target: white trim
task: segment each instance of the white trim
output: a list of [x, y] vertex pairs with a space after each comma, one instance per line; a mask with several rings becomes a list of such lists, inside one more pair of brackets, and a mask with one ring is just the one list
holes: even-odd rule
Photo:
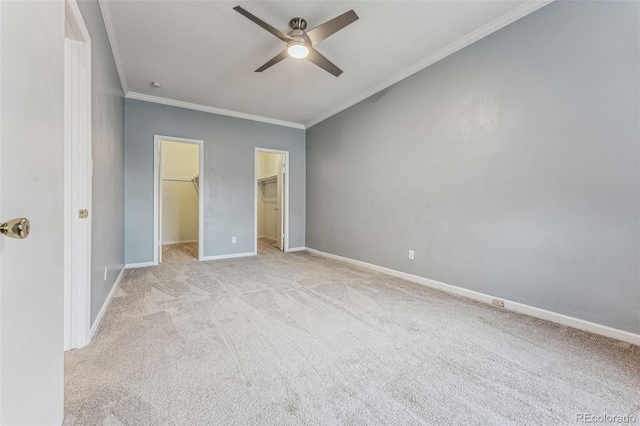
[[254, 195], [253, 199], [254, 207], [254, 231], [253, 235], [254, 239], [254, 251], [256, 254], [258, 250], [257, 243], [257, 236], [258, 228], [257, 224], [258, 212], [257, 198], [258, 194], [257, 184], [258, 152], [263, 152], [267, 153], [280, 154], [284, 155], [285, 159], [285, 171], [284, 202], [285, 206], [284, 211], [284, 231], [285, 235], [284, 244], [284, 252], [289, 252], [289, 194], [290, 168], [289, 151], [271, 149], [265, 148], [255, 147], [254, 158], [254, 177], [253, 181], [254, 189]]
[[120, 284], [123, 278], [126, 267], [123, 267], [120, 272], [113, 286], [106, 299], [95, 320], [90, 330], [90, 339], [92, 339], [96, 333], [104, 317], [116, 291]]
[[154, 262], [141, 262], [143, 263], [139, 263], [127, 264], [125, 265], [125, 269], [132, 269], [141, 268], [145, 267], [158, 266], [158, 263]]
[[[91, 270], [92, 176], [91, 56], [91, 39], [76, 0], [66, 0], [65, 5], [65, 95], [64, 222], [63, 226], [64, 238], [64, 349], [70, 349], [83, 347], [90, 342]], [[89, 218], [79, 220], [78, 213], [79, 209], [89, 209]]]
[[518, 20], [552, 2], [554, 0], [530, 0], [517, 9], [513, 10], [450, 44], [424, 59], [377, 85], [363, 92], [351, 99], [343, 103], [323, 114], [305, 123], [305, 128], [309, 128], [350, 107], [408, 77], [483, 38]]
[[[71, 83], [69, 51], [71, 42], [65, 36], [64, 43], [64, 127], [64, 184], [63, 207], [64, 212], [63, 217], [63, 246], [64, 258], [63, 263], [64, 267], [63, 290], [64, 299], [63, 318], [63, 344], [64, 350], [72, 349], [72, 324], [73, 296], [72, 285], [73, 279], [72, 252], [73, 228], [72, 224], [74, 219], [71, 214], [73, 210], [72, 199], [72, 187], [73, 185], [71, 161], [72, 157], [72, 144], [69, 135], [71, 126], [71, 122], [68, 118], [71, 114], [71, 101], [68, 93], [68, 87]], [[67, 23], [65, 20], [65, 33]]]
[[[504, 309], [560, 324], [596, 334], [616, 339], [640, 346], [640, 335], [558, 313], [507, 300], [504, 300]], [[433, 280], [368, 263], [324, 252], [307, 247], [306, 249], [309, 253], [369, 269], [419, 284], [451, 294], [465, 297], [491, 305], [493, 299], [500, 296], [493, 296]]]
[[110, 12], [107, 6], [106, 6], [108, 2], [104, 0], [98, 0], [98, 2], [103, 18], [107, 35], [110, 45], [116, 68], [124, 96], [129, 92], [128, 86], [126, 82], [124, 68], [118, 49], [116, 40], [115, 31], [114, 33]]
[[299, 129], [306, 129], [304, 124], [285, 121], [273, 118], [255, 115], [208, 106], [181, 101], [133, 92], [127, 92], [125, 98], [172, 106], [182, 108], [194, 110], [221, 115], [271, 124]]
[[199, 171], [198, 169], [199, 181], [198, 199], [199, 207], [198, 220], [199, 224], [198, 237], [198, 260], [201, 261], [204, 257], [204, 194], [205, 188], [204, 165], [204, 141], [200, 140], [169, 136], [158, 135], [154, 135], [154, 225], [154, 252], [153, 263], [157, 265], [161, 262], [162, 251], [161, 218], [161, 187], [160, 182], [162, 177], [160, 169], [161, 155], [161, 141], [195, 144], [199, 146]]
[[255, 252], [247, 252], [245, 253], [239, 253], [220, 255], [209, 256], [203, 257], [202, 261], [218, 260], [229, 259], [246, 257], [255, 256], [258, 254]]
[[305, 247], [294, 247], [296, 248], [291, 248], [287, 251], [289, 252], [293, 252], [304, 251], [309, 250]]
[[69, 20], [69, 22], [73, 28], [76, 35], [80, 37], [85, 41], [89, 41], [91, 40], [89, 32], [84, 22], [83, 17], [80, 11], [76, 0], [66, 0], [65, 5], [65, 18]]
[[170, 245], [186, 244], [191, 243], [198, 243], [198, 240], [184, 240], [182, 241], [164, 241], [162, 244], [163, 246]]
[[161, 221], [160, 214], [161, 214], [159, 206], [161, 194], [160, 193], [162, 187], [160, 184], [161, 174], [160, 165], [161, 161], [160, 156], [160, 144], [157, 136], [154, 136], [153, 155], [153, 165], [154, 169], [153, 176], [153, 251], [153, 265], [159, 265], [161, 253], [160, 219]]

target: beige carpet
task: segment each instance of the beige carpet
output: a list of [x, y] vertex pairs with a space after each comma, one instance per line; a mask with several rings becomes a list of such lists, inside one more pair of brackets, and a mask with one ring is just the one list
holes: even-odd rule
[[172, 246], [162, 266], [128, 270], [93, 342], [83, 349], [68, 352], [65, 357], [65, 424], [91, 425], [412, 424], [576, 424], [577, 413], [640, 415], [640, 348], [631, 345], [458, 298], [405, 281], [301, 252], [285, 254], [261, 241], [258, 257], [206, 262], [193, 261], [193, 246]]
[[163, 245], [162, 256], [162, 260], [163, 264], [171, 264], [192, 262], [196, 262], [198, 258], [198, 243], [187, 243], [183, 244]]

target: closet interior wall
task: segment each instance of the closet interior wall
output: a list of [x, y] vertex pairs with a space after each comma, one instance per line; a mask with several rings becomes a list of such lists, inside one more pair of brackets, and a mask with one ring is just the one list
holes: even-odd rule
[[185, 243], [198, 242], [198, 206], [199, 146], [195, 144], [162, 141], [162, 245]]
[[258, 238], [267, 238], [276, 241], [277, 231], [277, 222], [279, 218], [277, 202], [277, 171], [278, 159], [283, 154], [275, 154], [262, 152], [258, 152], [257, 171], [257, 184], [258, 188], [257, 195], [258, 217]]

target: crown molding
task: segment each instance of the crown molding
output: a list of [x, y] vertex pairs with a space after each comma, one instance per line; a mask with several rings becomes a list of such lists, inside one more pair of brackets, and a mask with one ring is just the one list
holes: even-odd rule
[[133, 92], [128, 92], [125, 96], [125, 98], [149, 102], [210, 113], [238, 118], [298, 129], [305, 130], [305, 125], [300, 123], [291, 122], [255, 115], [234, 111], [181, 101]]
[[445, 47], [387, 80], [361, 93], [350, 100], [307, 122], [305, 126], [307, 129], [356, 104], [377, 93], [458, 51], [487, 36], [539, 9], [553, 2], [555, 0], [531, 0], [520, 7], [475, 30], [467, 35]]
[[103, 18], [107, 35], [110, 45], [116, 68], [119, 78], [121, 84], [122, 90], [125, 95], [129, 92], [128, 86], [125, 79], [124, 67], [120, 58], [119, 52], [113, 27], [111, 17], [106, 0], [98, 0], [98, 2]]

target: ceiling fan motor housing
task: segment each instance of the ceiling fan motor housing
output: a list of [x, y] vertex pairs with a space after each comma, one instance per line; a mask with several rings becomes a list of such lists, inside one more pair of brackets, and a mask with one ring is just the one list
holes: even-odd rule
[[[293, 39], [287, 43], [287, 49], [293, 45], [302, 45], [308, 48], [312, 47], [312, 43], [310, 39], [307, 35], [304, 30], [300, 29], [295, 29], [287, 34]], [[306, 22], [305, 25], [306, 27]]]
[[288, 33], [288, 35], [295, 41], [305, 43], [311, 45], [311, 40], [303, 30], [293, 30]]

